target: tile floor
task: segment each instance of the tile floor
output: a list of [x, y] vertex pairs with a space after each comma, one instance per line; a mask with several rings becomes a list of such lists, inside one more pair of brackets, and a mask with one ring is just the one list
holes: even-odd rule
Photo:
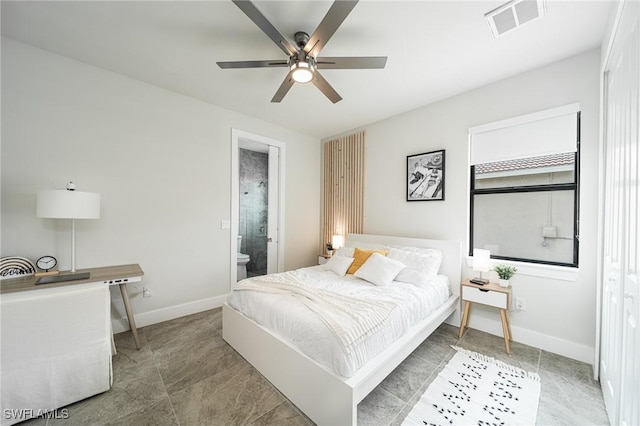
[[[141, 328], [140, 334], [144, 347], [136, 351], [130, 332], [115, 335], [118, 354], [113, 358], [114, 384], [109, 391], [68, 406], [68, 419], [34, 419], [22, 424], [47, 425], [306, 425], [313, 424], [221, 338], [221, 308]], [[541, 374], [542, 388], [537, 420], [539, 425], [608, 425], [599, 384], [593, 380], [591, 366], [514, 342], [511, 355], [505, 354], [503, 338], [470, 329], [458, 340], [457, 328], [443, 324], [364, 400], [358, 405], [358, 425], [399, 425], [438, 373], [453, 355], [452, 344], [497, 358], [508, 363]]]

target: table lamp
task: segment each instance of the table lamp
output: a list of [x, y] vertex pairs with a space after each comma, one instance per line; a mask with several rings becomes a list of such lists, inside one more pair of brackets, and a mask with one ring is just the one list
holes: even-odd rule
[[343, 235], [337, 235], [337, 234], [332, 236], [332, 246], [334, 250], [336, 250], [344, 246], [344, 239]]
[[76, 191], [74, 182], [69, 182], [66, 189], [58, 190], [43, 190], [38, 192], [37, 197], [37, 217], [43, 218], [64, 219], [71, 219], [71, 273], [76, 272], [75, 263], [75, 219], [98, 219], [100, 216], [100, 194], [87, 192]]
[[474, 248], [473, 253], [473, 270], [480, 272], [480, 277], [475, 277], [469, 281], [475, 284], [484, 285], [489, 283], [489, 280], [482, 278], [482, 272], [488, 272], [490, 269], [490, 250], [480, 249]]

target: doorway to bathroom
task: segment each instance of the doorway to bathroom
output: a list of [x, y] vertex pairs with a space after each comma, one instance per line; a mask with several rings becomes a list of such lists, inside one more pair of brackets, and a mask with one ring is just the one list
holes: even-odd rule
[[231, 258], [230, 273], [232, 283], [248, 277], [283, 271], [283, 258], [282, 247], [280, 243], [283, 232], [284, 172], [284, 162], [285, 146], [283, 142], [239, 130], [232, 129], [232, 182], [231, 219]]

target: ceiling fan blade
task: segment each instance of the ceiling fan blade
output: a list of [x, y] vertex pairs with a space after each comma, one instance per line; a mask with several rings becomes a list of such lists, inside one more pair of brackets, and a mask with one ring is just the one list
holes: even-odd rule
[[313, 84], [334, 104], [343, 99], [333, 88], [321, 75], [318, 71], [314, 71], [314, 77], [312, 80]]
[[358, 0], [351, 1], [341, 0], [335, 0], [327, 13], [305, 46], [304, 51], [314, 57], [318, 55], [323, 48], [338, 28], [343, 22], [358, 2]]
[[316, 67], [319, 69], [383, 69], [385, 66], [387, 61], [387, 57], [320, 57], [316, 59]]
[[281, 34], [267, 19], [257, 8], [251, 1], [245, 0], [232, 0], [235, 5], [239, 8], [283, 51], [289, 56], [297, 53], [298, 49]]
[[256, 60], [254, 61], [221, 61], [217, 62], [218, 66], [223, 69], [252, 68], [269, 67], [288, 67], [288, 61], [278, 60]]
[[292, 72], [289, 72], [273, 97], [271, 101], [273, 103], [277, 103], [281, 102], [284, 97], [288, 92], [294, 83], [294, 80], [292, 76]]

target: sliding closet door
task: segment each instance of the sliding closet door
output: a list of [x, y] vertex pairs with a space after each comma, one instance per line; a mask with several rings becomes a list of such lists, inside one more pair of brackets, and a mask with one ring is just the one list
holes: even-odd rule
[[600, 365], [602, 389], [611, 424], [640, 425], [640, 336], [639, 332], [640, 302], [638, 273], [639, 261], [638, 240], [639, 164], [640, 86], [640, 4], [635, 1], [626, 1], [623, 7], [606, 66], [605, 91], [605, 186], [603, 252], [601, 354]]
[[625, 159], [624, 168], [624, 221], [625, 239], [623, 244], [624, 256], [622, 273], [623, 319], [622, 323], [621, 378], [619, 418], [619, 425], [640, 425], [640, 325], [640, 286], [638, 269], [640, 265], [639, 238], [639, 182], [640, 178], [639, 169], [640, 157], [639, 152], [640, 102], [640, 4], [635, 1], [630, 4], [622, 22], [623, 28], [627, 33], [623, 55], [625, 64], [624, 78], [627, 82], [627, 123], [625, 127], [627, 131], [623, 138]]

